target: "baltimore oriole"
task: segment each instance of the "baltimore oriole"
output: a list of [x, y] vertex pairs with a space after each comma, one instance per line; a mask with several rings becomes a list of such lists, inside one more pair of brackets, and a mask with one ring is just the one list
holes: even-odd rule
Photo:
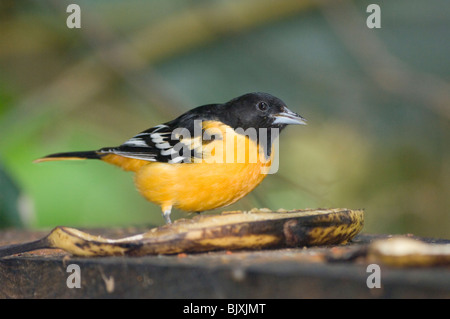
[[273, 137], [267, 130], [281, 130], [289, 124], [306, 124], [304, 118], [288, 109], [283, 101], [267, 93], [248, 93], [223, 104], [210, 104], [197, 107], [166, 123], [155, 126], [136, 135], [118, 147], [107, 147], [94, 151], [55, 153], [39, 159], [34, 162], [82, 159], [98, 159], [120, 167], [125, 170], [135, 172], [135, 182], [138, 190], [148, 200], [161, 206], [165, 223], [171, 223], [170, 214], [173, 207], [186, 211], [202, 212], [232, 204], [249, 193], [266, 177], [267, 169], [271, 164], [274, 156], [273, 147]]

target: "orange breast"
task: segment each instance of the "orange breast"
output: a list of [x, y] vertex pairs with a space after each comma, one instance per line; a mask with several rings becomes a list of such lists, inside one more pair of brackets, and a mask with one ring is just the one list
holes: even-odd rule
[[[174, 207], [187, 211], [203, 211], [217, 208], [232, 204], [249, 193], [265, 178], [272, 159], [266, 159], [260, 155], [260, 150], [257, 144], [246, 136], [229, 131], [225, 125], [213, 128], [220, 137], [207, 144], [203, 151], [203, 158], [192, 163], [180, 163], [174, 164], [146, 161], [126, 158], [116, 155], [108, 155], [102, 158], [105, 161], [131, 171], [136, 171], [135, 181], [137, 188], [146, 199], [164, 208]], [[233, 156], [226, 156], [232, 149], [234, 152]], [[226, 143], [232, 141], [232, 144]]]

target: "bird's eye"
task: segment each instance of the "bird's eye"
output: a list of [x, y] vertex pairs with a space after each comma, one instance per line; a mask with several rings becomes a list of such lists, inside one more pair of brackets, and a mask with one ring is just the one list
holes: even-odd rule
[[262, 101], [260, 103], [259, 101], [256, 105], [257, 110], [264, 112], [268, 110], [269, 109], [269, 105], [266, 102]]

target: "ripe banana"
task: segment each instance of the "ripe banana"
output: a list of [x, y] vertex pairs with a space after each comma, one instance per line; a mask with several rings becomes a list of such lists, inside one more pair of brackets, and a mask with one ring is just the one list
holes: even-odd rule
[[295, 247], [342, 244], [352, 239], [363, 228], [364, 214], [363, 210], [336, 209], [302, 210], [285, 210], [271, 211], [267, 209], [254, 209], [247, 212], [235, 211], [223, 213], [219, 215], [199, 215], [191, 219], [182, 219], [170, 224], [152, 229], [142, 234], [120, 239], [109, 239], [91, 235], [73, 228], [63, 227], [56, 227], [45, 238], [32, 242], [0, 247], [0, 257], [43, 248], [58, 248], [77, 256], [135, 256], [200, 252], [216, 250], [232, 250]]

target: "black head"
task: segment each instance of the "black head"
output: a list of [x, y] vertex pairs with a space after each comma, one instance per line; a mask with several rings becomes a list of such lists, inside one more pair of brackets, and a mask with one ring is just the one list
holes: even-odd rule
[[253, 128], [257, 129], [262, 128], [277, 128], [282, 129], [289, 124], [306, 124], [306, 120], [304, 118], [288, 109], [283, 101], [276, 97], [266, 93], [249, 93], [233, 99], [223, 105], [223, 111], [222, 113], [224, 117], [223, 121], [234, 128], [241, 128], [245, 130], [249, 128]]

